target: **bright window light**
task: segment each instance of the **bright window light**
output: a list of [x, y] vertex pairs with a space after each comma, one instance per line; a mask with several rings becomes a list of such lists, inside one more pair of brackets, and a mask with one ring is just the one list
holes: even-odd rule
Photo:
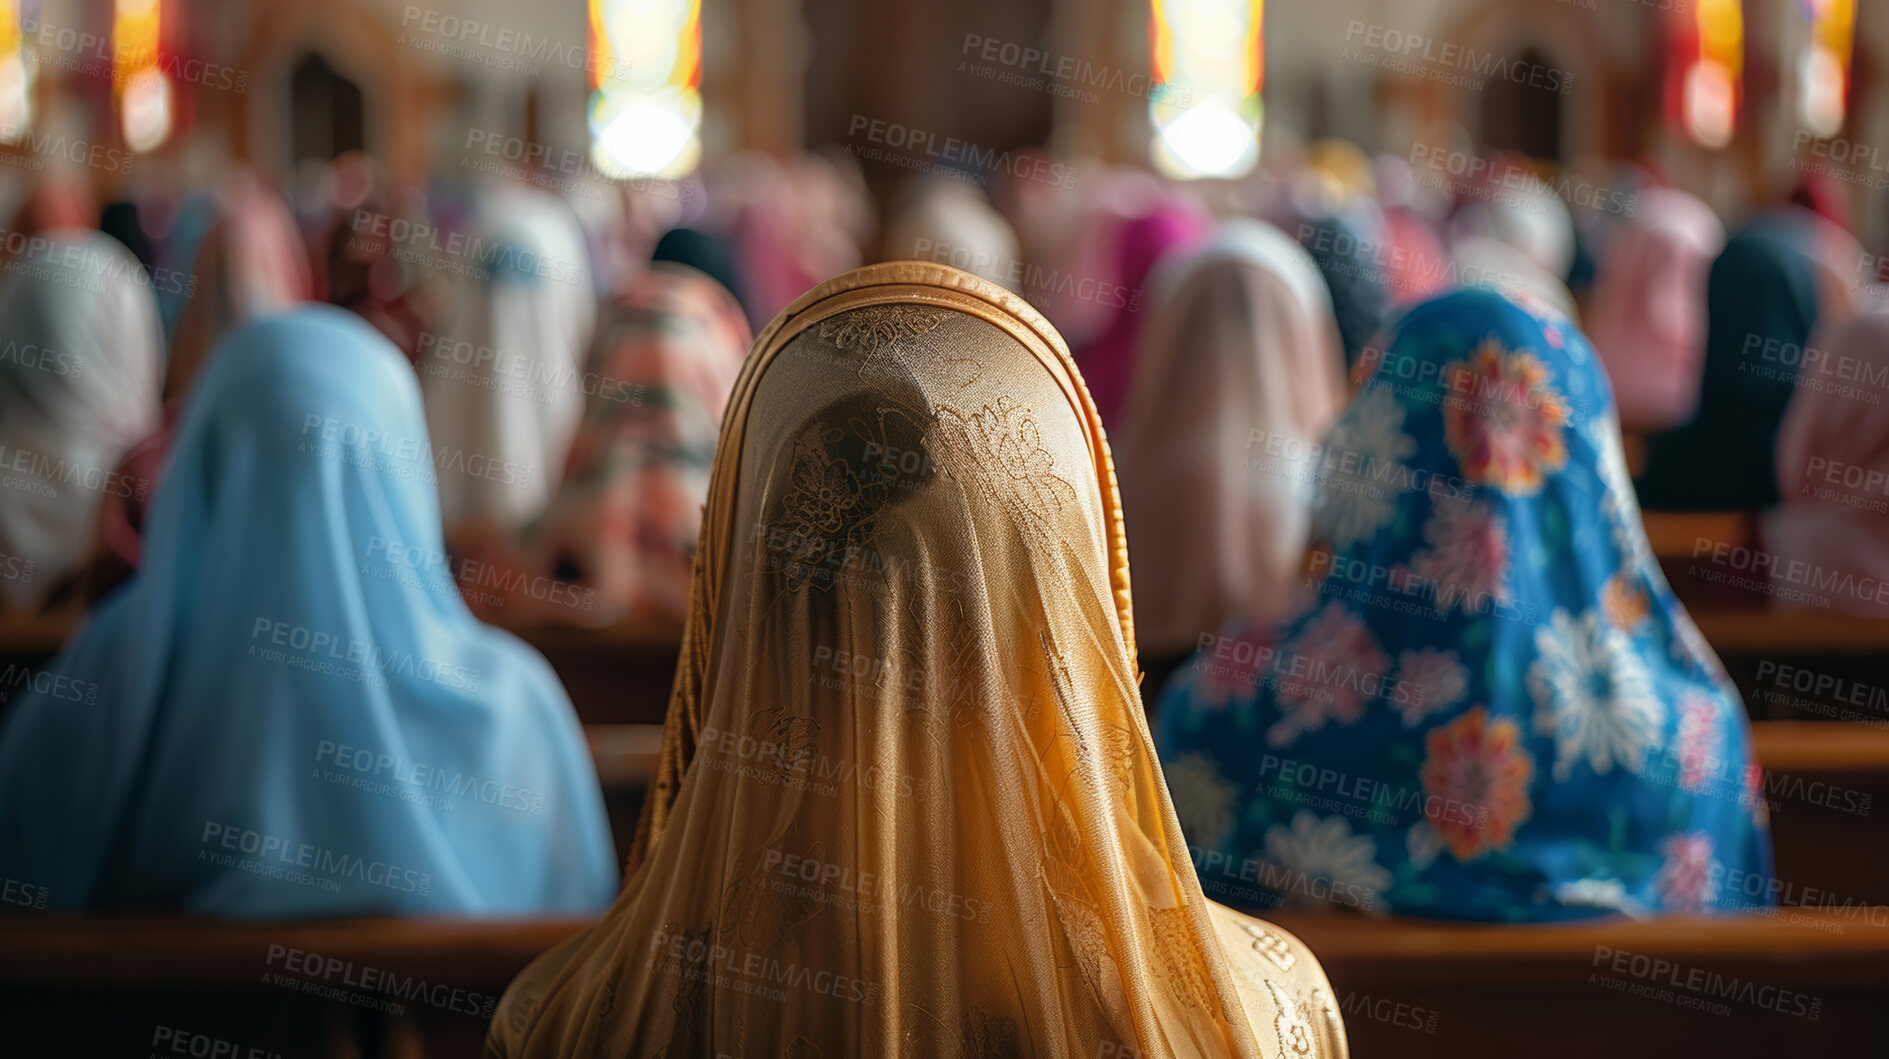
[[1855, 26], [1855, 0], [1800, 0], [1798, 10], [1809, 22], [1810, 40], [1801, 53], [1797, 64], [1799, 116], [1803, 124], [1818, 136], [1829, 137], [1840, 133], [1846, 117]]
[[32, 94], [36, 61], [22, 32], [22, 10], [17, 0], [0, 0], [0, 143], [10, 145], [20, 143], [25, 137], [32, 121]]
[[113, 83], [125, 142], [134, 153], [154, 150], [168, 138], [173, 126], [173, 91], [161, 68], [162, 0], [115, 0], [113, 24]]
[[1154, 132], [1152, 160], [1161, 171], [1177, 178], [1236, 177], [1250, 171], [1257, 163], [1264, 75], [1263, 26], [1264, 0], [1151, 0], [1152, 79], [1159, 87], [1151, 96], [1149, 107]]
[[623, 179], [640, 176], [682, 177], [699, 164], [703, 109], [699, 91], [701, 48], [700, 0], [588, 0], [591, 50], [589, 61], [592, 88], [588, 117], [593, 165], [606, 176]]

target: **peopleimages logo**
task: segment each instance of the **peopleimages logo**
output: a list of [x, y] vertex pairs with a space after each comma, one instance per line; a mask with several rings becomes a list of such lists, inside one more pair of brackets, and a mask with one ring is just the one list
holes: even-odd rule
[[[346, 880], [423, 897], [429, 896], [432, 882], [431, 874], [306, 843], [297, 843], [258, 831], [218, 821], [205, 821], [198, 859], [222, 867], [233, 867], [251, 874], [309, 886], [331, 893], [339, 892], [339, 883]], [[246, 858], [238, 863], [235, 854], [241, 854]]]
[[[1740, 371], [1762, 378], [1796, 382], [1801, 387], [1833, 392], [1841, 396], [1858, 396], [1862, 391], [1847, 392], [1828, 382], [1848, 383], [1881, 391], [1889, 388], [1889, 367], [1825, 349], [1783, 341], [1757, 333], [1748, 333], [1744, 342]], [[1812, 386], [1811, 379], [1818, 379], [1822, 384]]]
[[[387, 240], [394, 245], [394, 259], [438, 270], [483, 277], [495, 271], [530, 275], [556, 282], [575, 283], [584, 276], [582, 264], [544, 255], [511, 241], [443, 230], [426, 221], [393, 216], [359, 208], [352, 217], [351, 235], [356, 238], [371, 237]], [[447, 265], [438, 258], [462, 259], [465, 265]]]
[[851, 118], [848, 131], [850, 137], [903, 153], [912, 161], [934, 159], [953, 167], [964, 167], [987, 175], [1001, 172], [1013, 177], [1038, 181], [1061, 187], [1074, 187], [1078, 171], [1076, 167], [1033, 155], [1020, 155], [901, 124], [854, 113]]
[[1784, 559], [1765, 550], [1699, 537], [1690, 558], [1707, 560], [1721, 569], [1697, 571], [1698, 576], [1761, 592], [1778, 598], [1830, 608], [1832, 596], [1845, 596], [1856, 600], [1878, 604], [1889, 604], [1889, 581], [1796, 559]]
[[1363, 1018], [1393, 1026], [1435, 1034], [1439, 1015], [1437, 1011], [1384, 997], [1373, 997], [1368, 994], [1354, 992], [1346, 995], [1340, 1005], [1347, 1018]]
[[435, 473], [456, 473], [521, 488], [533, 479], [532, 468], [447, 446], [434, 447], [426, 437], [387, 434], [377, 428], [312, 414], [305, 415], [299, 451], [322, 458], [338, 459], [400, 477], [435, 483]]
[[20, 24], [21, 34], [39, 45], [40, 61], [45, 65], [76, 73], [109, 75], [116, 69], [135, 69], [153, 67], [172, 83], [191, 84], [240, 95], [244, 93], [250, 80], [249, 72], [194, 58], [174, 49], [149, 49], [114, 42], [113, 37], [38, 20], [30, 13], [23, 13]]
[[[359, 673], [388, 674], [416, 678], [457, 690], [477, 691], [484, 672], [455, 663], [418, 657], [407, 651], [386, 651], [378, 645], [259, 615], [252, 626], [252, 641], [247, 656], [275, 662], [286, 662], [296, 668], [348, 676], [348, 667], [357, 667]], [[288, 656], [281, 648], [295, 653]]]
[[196, 275], [156, 266], [148, 270], [129, 253], [100, 250], [90, 245], [11, 230], [0, 230], [0, 244], [7, 256], [3, 268], [16, 274], [37, 276], [59, 284], [98, 293], [102, 291], [101, 281], [130, 282], [162, 294], [193, 295], [198, 285]]
[[937, 242], [927, 237], [915, 241], [911, 252], [914, 259], [946, 264], [999, 280], [1035, 304], [1050, 296], [1061, 296], [1132, 312], [1140, 310], [1141, 291], [1117, 284], [985, 252], [971, 247]]
[[1040, 74], [1055, 86], [1026, 76], [1012, 82], [1030, 89], [1052, 88], [1052, 93], [1093, 102], [1101, 101], [1094, 88], [1135, 97], [1158, 98], [1164, 104], [1185, 108], [1191, 101], [1192, 89], [1156, 82], [1141, 72], [1132, 73], [1072, 56], [1056, 56], [1044, 50], [973, 33], [966, 33], [960, 54], [1022, 74]]
[[9, 125], [5, 127], [6, 139], [25, 148], [28, 154], [19, 156], [8, 156], [7, 163], [36, 171], [44, 169], [44, 160], [48, 158], [113, 173], [129, 174], [133, 166], [134, 156], [117, 148], [16, 125]]
[[1189, 850], [1203, 888], [1210, 896], [1235, 899], [1263, 907], [1275, 907], [1286, 902], [1330, 904], [1366, 911], [1373, 910], [1377, 901], [1377, 892], [1366, 886], [1253, 857], [1238, 858], [1218, 849], [1202, 849], [1189, 845]]
[[44, 372], [63, 377], [80, 378], [84, 373], [84, 357], [59, 351], [54, 351], [33, 343], [17, 343], [9, 338], [0, 349], [0, 364], [11, 363], [29, 370]]
[[1487, 826], [1489, 808], [1437, 795], [1427, 795], [1420, 789], [1400, 787], [1364, 776], [1353, 776], [1319, 764], [1285, 759], [1269, 753], [1262, 755], [1261, 780], [1254, 791], [1286, 796], [1301, 795], [1367, 807], [1375, 822], [1399, 825], [1414, 814], [1435, 822], [1445, 822], [1481, 830]]
[[550, 390], [571, 390], [612, 403], [640, 404], [646, 390], [643, 386], [596, 372], [580, 372], [570, 363], [551, 364], [544, 358], [504, 350], [427, 331], [421, 334], [417, 351], [428, 375], [444, 377], [450, 374], [453, 380], [545, 403], [551, 403]]
[[990, 903], [914, 882], [900, 882], [886, 876], [819, 859], [770, 848], [764, 855], [762, 869], [808, 885], [811, 893], [797, 894], [830, 904], [842, 904], [852, 908], [898, 906], [909, 909], [916, 906], [938, 915], [981, 923], [989, 921]]
[[1441, 474], [1397, 460], [1381, 459], [1377, 454], [1313, 442], [1294, 435], [1254, 428], [1248, 432], [1246, 465], [1296, 479], [1312, 481], [1333, 489], [1334, 482], [1363, 484], [1368, 483], [1395, 488], [1398, 492], [1415, 491], [1427, 493], [1434, 499], [1467, 504], [1475, 498], [1475, 485], [1457, 476]]
[[35, 885], [8, 877], [0, 877], [0, 905], [28, 908], [35, 910], [44, 910], [47, 906], [49, 891], [48, 887]]
[[782, 960], [773, 955], [709, 943], [701, 933], [658, 930], [653, 937], [651, 951], [655, 956], [653, 966], [664, 973], [679, 974], [691, 981], [705, 981], [740, 992], [757, 993], [779, 1001], [786, 998], [784, 987], [800, 988], [819, 995], [869, 1005], [877, 1002], [879, 987], [877, 983]]
[[266, 965], [272, 968], [280, 965], [282, 969], [310, 981], [378, 994], [408, 1002], [420, 1002], [444, 1011], [490, 1019], [496, 1007], [498, 997], [428, 980], [416, 975], [405, 975], [379, 968], [273, 943], [268, 948]]
[[[1545, 177], [1517, 163], [1450, 148], [1436, 147], [1420, 143], [1413, 145], [1408, 161], [1418, 182], [1444, 190], [1453, 190], [1466, 197], [1495, 201], [1505, 205], [1529, 209], [1534, 201], [1523, 194], [1534, 188], [1544, 189], [1572, 206], [1620, 216], [1637, 217], [1639, 203], [1637, 194], [1596, 184], [1566, 172]], [[1426, 169], [1455, 179], [1447, 182], [1425, 177], [1421, 170]]]
[[1734, 1001], [1747, 1006], [1818, 1021], [1824, 999], [1775, 986], [1607, 946], [1598, 945], [1590, 965], [1635, 979], [1642, 989], [1628, 988], [1627, 982], [1591, 972], [1589, 982], [1685, 1007], [1697, 1008], [1728, 1016], [1730, 1008], [1714, 1001]]
[[370, 539], [363, 574], [441, 594], [458, 594], [500, 608], [508, 600], [522, 597], [586, 612], [594, 609], [596, 590], [540, 574], [529, 574], [514, 567], [451, 555], [437, 548], [411, 546], [375, 535]]
[[790, 725], [778, 736], [751, 736], [708, 727], [701, 733], [699, 759], [707, 768], [734, 772], [745, 777], [829, 797], [835, 795], [840, 785], [853, 786], [867, 791], [891, 793], [908, 800], [921, 793], [915, 775], [877, 764], [865, 765], [842, 758], [833, 758], [815, 751], [811, 742]]
[[431, 764], [421, 763], [328, 740], [320, 740], [317, 746], [315, 763], [332, 765], [338, 770], [368, 779], [385, 779], [424, 791], [435, 791], [457, 798], [471, 797], [483, 803], [524, 813], [543, 815], [545, 800], [544, 792], [502, 783], [458, 770]]
[[22, 479], [0, 478], [0, 485], [49, 497], [58, 494], [53, 485], [76, 485], [84, 489], [122, 498], [144, 500], [149, 492], [148, 480], [120, 474], [114, 470], [82, 462], [70, 462], [63, 457], [53, 458], [24, 448], [12, 448], [0, 443], [0, 475], [11, 473], [28, 476]]
[[[1575, 89], [1573, 73], [1491, 52], [1482, 52], [1454, 43], [1440, 43], [1432, 38], [1353, 19], [1348, 21], [1344, 40], [1349, 45], [1357, 43], [1391, 57], [1399, 63], [1496, 79], [1567, 95]], [[1347, 57], [1357, 60], [1364, 57], [1349, 47]], [[1472, 81], [1466, 86], [1480, 89], [1482, 84]]]
[[[1210, 654], [1218, 661], [1254, 667], [1253, 677], [1266, 685], [1298, 689], [1348, 690], [1367, 697], [1380, 697], [1398, 706], [1421, 705], [1424, 688], [1411, 682], [1389, 678], [1380, 673], [1363, 670], [1349, 663], [1254, 643], [1244, 639], [1203, 632], [1198, 638], [1197, 654]], [[1267, 754], [1266, 759], [1276, 767], [1281, 760]]]
[[0, 673], [0, 703], [5, 703], [15, 691], [23, 687], [32, 692], [60, 701], [96, 705], [100, 687], [96, 682], [74, 678], [46, 669], [35, 669], [27, 664], [9, 663]]
[[245, 1046], [235, 1041], [166, 1025], [157, 1025], [150, 1043], [153, 1057], [170, 1055], [188, 1056], [192, 1059], [282, 1059], [282, 1055], [258, 1046]]
[[1889, 690], [1832, 674], [1780, 663], [1773, 660], [1760, 660], [1754, 673], [1759, 683], [1769, 682], [1774, 687], [1814, 695], [1825, 700], [1889, 714]]
[[[539, 71], [529, 63], [542, 62], [595, 75], [598, 80], [609, 80], [629, 75], [632, 67], [614, 58], [608, 50], [596, 50], [548, 37], [540, 37], [446, 12], [407, 5], [403, 10], [401, 25], [403, 31], [417, 30], [432, 37], [461, 46], [453, 49], [424, 48], [535, 76]], [[515, 58], [501, 62], [493, 62], [493, 56], [511, 56]], [[478, 49], [493, 54], [482, 57], [470, 49]], [[401, 38], [403, 43], [409, 42], [404, 31]]]

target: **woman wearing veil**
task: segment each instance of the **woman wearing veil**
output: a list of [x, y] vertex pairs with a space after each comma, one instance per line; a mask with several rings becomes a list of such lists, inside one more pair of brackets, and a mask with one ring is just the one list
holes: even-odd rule
[[1647, 463], [1636, 481], [1640, 503], [1650, 510], [1738, 510], [1773, 507], [1780, 499], [1773, 468], [1779, 427], [1795, 388], [1798, 364], [1821, 316], [1832, 311], [1807, 230], [1810, 220], [1789, 210], [1758, 215], [1731, 238], [1709, 269], [1707, 285], [1707, 327], [1694, 415], [1671, 430], [1649, 437]]
[[57, 677], [15, 703], [0, 727], [0, 873], [43, 887], [55, 907], [166, 910], [234, 918], [326, 916], [486, 916], [592, 912], [608, 904], [617, 876], [598, 783], [570, 702], [545, 660], [512, 636], [474, 621], [445, 572], [438, 500], [418, 385], [394, 346], [360, 318], [327, 306], [244, 325], [218, 346], [194, 388], [148, 523], [139, 571], [99, 606], [48, 670]]
[[[1741, 697], [1666, 584], [1641, 528], [1605, 372], [1586, 341], [1564, 318], [1527, 309], [1490, 290], [1468, 289], [1416, 306], [1398, 323], [1325, 443], [1314, 520], [1313, 601], [1286, 620], [1223, 633], [1170, 683], [1161, 706], [1160, 752], [1187, 837], [1216, 864], [1258, 863], [1261, 894], [1246, 907], [1304, 904], [1465, 920], [1543, 921], [1653, 912], [1696, 913], [1764, 904], [1771, 859], [1761, 782]], [[1205, 881], [1210, 894], [1236, 881], [1218, 874]]]
[[[589, 362], [587, 403], [561, 485], [544, 514], [512, 541], [488, 541], [480, 560], [530, 575], [489, 587], [478, 577], [467, 597], [481, 613], [517, 627], [541, 623], [605, 626], [633, 618], [679, 628], [686, 614], [693, 563], [721, 416], [752, 337], [739, 304], [723, 286], [694, 268], [660, 261], [629, 282], [601, 312]], [[563, 587], [549, 592], [531, 591], [548, 580]]]
[[1312, 955], [1286, 933], [1213, 904], [1202, 897], [1138, 712], [1128, 574], [1110, 457], [1093, 407], [1056, 332], [1016, 295], [950, 267], [901, 262], [846, 273], [793, 302], [757, 339], [724, 419], [698, 556], [691, 611], [658, 770], [618, 902], [600, 925], [540, 957], [507, 990], [487, 1041], [490, 1055], [1095, 1055], [1107, 1043], [1123, 1054], [1175, 1056], [1345, 1055], [1344, 1035], [1330, 988]]
[[441, 455], [439, 479], [442, 509], [449, 540], [513, 533], [542, 513], [560, 484], [569, 449], [584, 415], [583, 357], [592, 336], [597, 307], [588, 273], [588, 248], [574, 212], [551, 193], [518, 183], [494, 182], [481, 190], [469, 244], [479, 255], [478, 265], [453, 276], [451, 310], [442, 327], [422, 337], [419, 367], [429, 429]]
[[[1884, 383], [1863, 381], [1889, 379], [1889, 288], [1869, 288], [1861, 311], [1825, 327], [1812, 342], [1835, 364], [1856, 366], [1855, 383], [1814, 369], [1803, 371], [1780, 426], [1776, 463], [1781, 502], [1761, 518], [1762, 540], [1779, 561], [1770, 578], [1780, 607], [1827, 606], [1832, 610], [1876, 618], [1889, 618], [1889, 605], [1878, 588], [1889, 581], [1889, 489], [1889, 417], [1882, 413]], [[1812, 570], [1811, 578], [1841, 590], [1805, 592], [1802, 570]]]
[[1697, 402], [1707, 326], [1706, 283], [1712, 260], [1724, 248], [1725, 229], [1709, 205], [1691, 194], [1672, 188], [1654, 188], [1641, 194], [1638, 215], [1622, 224], [1603, 255], [1587, 319], [1589, 335], [1611, 378], [1623, 427], [1638, 432], [1673, 428], [1691, 418]]
[[1146, 675], [1142, 691], [1152, 704], [1166, 675], [1196, 647], [1200, 636], [1237, 617], [1258, 619], [1286, 612], [1295, 600], [1309, 533], [1313, 462], [1309, 457], [1346, 403], [1344, 352], [1327, 290], [1309, 254], [1283, 232], [1258, 220], [1238, 218], [1226, 221], [1206, 247], [1160, 272], [1153, 310], [1136, 357], [1125, 422], [1115, 445], [1133, 563], [1142, 578], [1135, 616]]
[[126, 453], [118, 471], [124, 477], [150, 486], [135, 493], [108, 492], [102, 502], [98, 524], [99, 554], [91, 571], [87, 594], [99, 598], [137, 567], [149, 496], [161, 484], [165, 463], [187, 393], [222, 337], [244, 323], [280, 313], [311, 298], [312, 284], [306, 252], [286, 204], [252, 174], [238, 172], [219, 186], [209, 202], [210, 225], [195, 249], [191, 287], [172, 338], [163, 387], [165, 405], [162, 425]]
[[94, 526], [103, 506], [143, 500], [153, 486], [147, 477], [115, 471], [124, 455], [160, 423], [163, 341], [148, 279], [133, 255], [115, 240], [96, 231], [61, 229], [39, 238], [0, 274], [0, 463], [0, 485], [7, 491], [0, 505], [0, 555], [23, 565], [25, 576], [0, 580], [0, 610], [34, 611], [63, 600], [87, 572]]

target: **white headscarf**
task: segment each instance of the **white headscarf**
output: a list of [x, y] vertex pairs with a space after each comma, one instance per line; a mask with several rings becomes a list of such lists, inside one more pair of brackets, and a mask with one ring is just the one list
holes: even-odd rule
[[1465, 287], [1485, 287], [1495, 289], [1513, 299], [1534, 299], [1550, 306], [1571, 321], [1578, 319], [1578, 309], [1566, 283], [1539, 265], [1534, 257], [1504, 241], [1486, 236], [1471, 235], [1458, 237], [1451, 250], [1459, 283]]
[[960, 268], [1015, 290], [1021, 285], [1022, 269], [1018, 239], [1009, 224], [978, 189], [960, 181], [935, 180], [920, 186], [907, 208], [889, 225], [882, 256], [888, 260], [917, 260]]
[[124, 479], [115, 470], [124, 452], [159, 425], [162, 341], [155, 300], [139, 262], [117, 241], [96, 231], [65, 230], [49, 233], [44, 244], [9, 262], [0, 276], [0, 489], [0, 563], [17, 557], [26, 575], [0, 579], [0, 597], [9, 609], [37, 609], [51, 591], [86, 559], [101, 500], [109, 490], [132, 496], [150, 488], [148, 483]]
[[1114, 447], [1135, 580], [1135, 622], [1142, 645], [1157, 654], [1183, 650], [1233, 617], [1262, 621], [1291, 603], [1290, 587], [1307, 547], [1314, 459], [1311, 448], [1319, 443], [1344, 404], [1343, 352], [1328, 291], [1308, 253], [1284, 233], [1257, 220], [1237, 219], [1224, 223], [1203, 250], [1157, 271], [1153, 314], [1141, 338], [1124, 431]]
[[1504, 186], [1492, 191], [1490, 198], [1464, 206], [1451, 221], [1451, 231], [1456, 240], [1478, 235], [1499, 241], [1522, 252], [1538, 267], [1558, 280], [1567, 275], [1576, 255], [1576, 234], [1571, 215], [1565, 203], [1545, 184], [1531, 177], [1512, 188]]
[[593, 330], [596, 308], [584, 235], [570, 209], [552, 194], [519, 186], [502, 184], [482, 196], [473, 235], [467, 242], [466, 273], [456, 282], [448, 326], [422, 340], [419, 367], [447, 531], [480, 525], [511, 532], [542, 512], [556, 488], [585, 403], [583, 356]]

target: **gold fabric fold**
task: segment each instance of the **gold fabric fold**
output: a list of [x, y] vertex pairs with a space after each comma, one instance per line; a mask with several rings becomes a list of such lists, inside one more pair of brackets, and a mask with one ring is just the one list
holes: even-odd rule
[[1099, 419], [1061, 338], [1022, 299], [949, 266], [900, 262], [848, 272], [795, 301], [757, 338], [723, 421], [659, 772], [638, 831], [624, 892], [601, 924], [534, 962], [507, 991], [487, 1042], [490, 1055], [991, 1056], [1343, 1056], [1345, 1039], [1330, 988], [1312, 956], [1284, 931], [1207, 902], [1196, 879], [1138, 704], [1126, 547], [1110, 456]]

